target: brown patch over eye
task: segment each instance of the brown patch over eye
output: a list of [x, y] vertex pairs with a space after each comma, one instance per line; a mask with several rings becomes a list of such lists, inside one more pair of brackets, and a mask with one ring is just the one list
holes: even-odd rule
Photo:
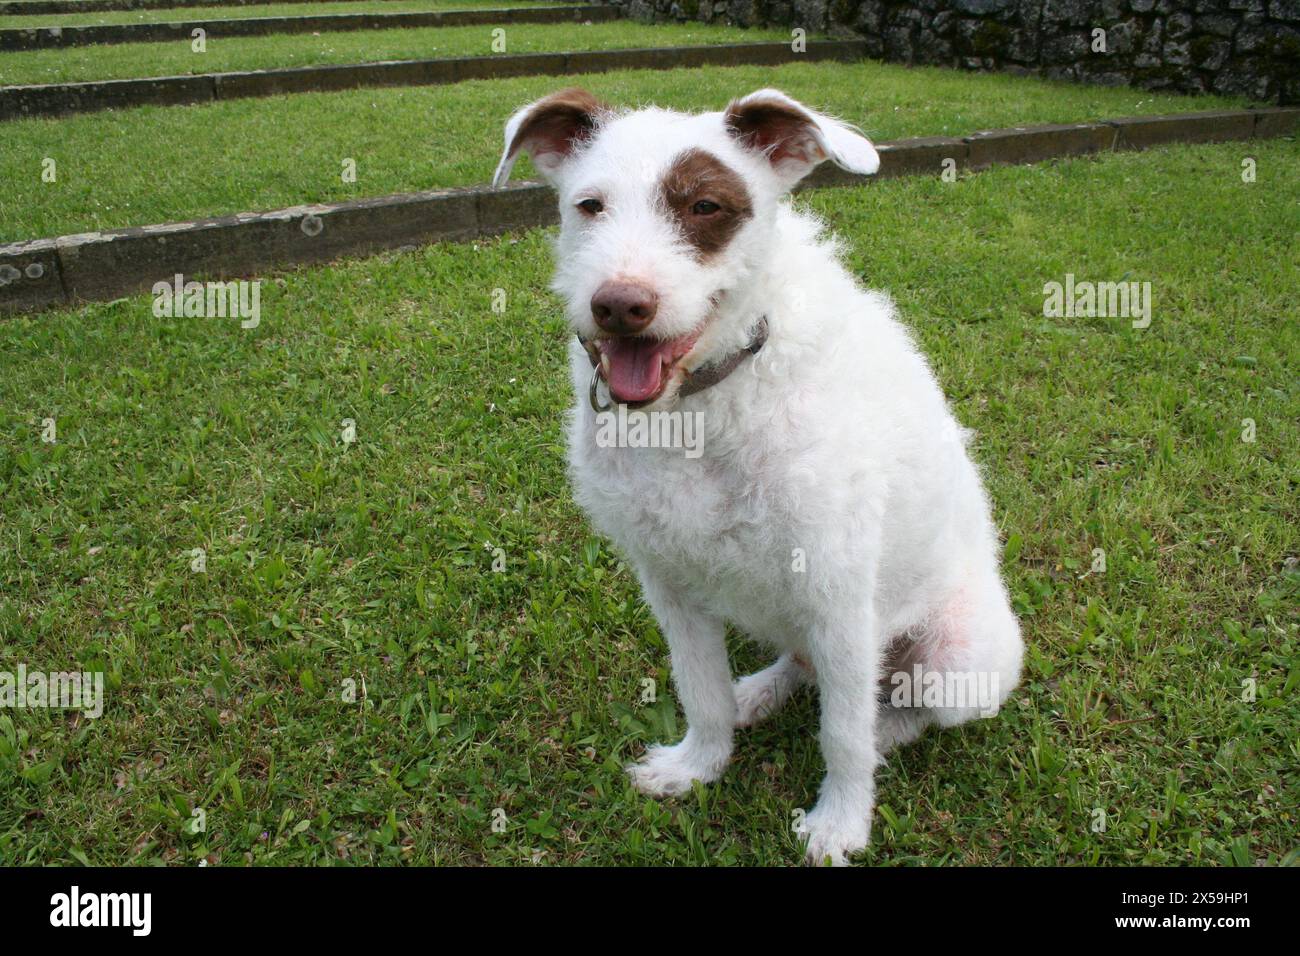
[[747, 219], [752, 218], [752, 207], [749, 193], [741, 176], [712, 154], [699, 149], [690, 149], [678, 156], [661, 181], [661, 192], [664, 203], [684, 237], [697, 251], [697, 258], [703, 261], [722, 251]]

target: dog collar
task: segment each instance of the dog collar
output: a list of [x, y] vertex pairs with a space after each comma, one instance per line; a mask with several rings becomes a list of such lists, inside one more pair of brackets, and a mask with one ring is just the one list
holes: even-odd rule
[[[684, 372], [685, 378], [677, 394], [680, 399], [696, 394], [723, 381], [748, 357], [757, 354], [762, 348], [768, 338], [768, 322], [765, 315], [758, 318], [753, 336], [748, 344], [720, 361], [706, 364]], [[593, 373], [589, 390], [589, 400], [594, 412], [606, 412], [612, 407], [612, 403], [601, 405], [597, 393], [599, 383], [602, 379], [600, 362], [590, 346], [590, 341], [577, 336], [593, 365]]]

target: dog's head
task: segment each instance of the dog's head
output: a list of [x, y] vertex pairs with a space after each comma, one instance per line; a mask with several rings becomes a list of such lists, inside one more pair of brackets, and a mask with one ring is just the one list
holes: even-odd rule
[[554, 290], [565, 299], [567, 318], [600, 365], [614, 399], [635, 406], [673, 397], [687, 371], [720, 361], [743, 345], [757, 316], [735, 306], [773, 255], [772, 237], [779, 199], [819, 164], [828, 159], [853, 172], [873, 174], [880, 164], [873, 145], [859, 133], [769, 88], [733, 101], [724, 112], [695, 115], [652, 109], [618, 113], [583, 90], [568, 88], [520, 109], [506, 124], [504, 152], [493, 185], [504, 185], [517, 156], [523, 151], [559, 195], [561, 222]]

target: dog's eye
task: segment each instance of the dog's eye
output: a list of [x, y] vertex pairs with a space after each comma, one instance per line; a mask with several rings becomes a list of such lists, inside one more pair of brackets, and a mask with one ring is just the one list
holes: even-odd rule
[[599, 199], [589, 198], [579, 202], [577, 206], [583, 213], [589, 216], [594, 216], [603, 211], [603, 204]]
[[719, 204], [708, 200], [700, 200], [695, 203], [692, 208], [692, 214], [699, 216], [708, 216], [718, 212], [721, 208]]

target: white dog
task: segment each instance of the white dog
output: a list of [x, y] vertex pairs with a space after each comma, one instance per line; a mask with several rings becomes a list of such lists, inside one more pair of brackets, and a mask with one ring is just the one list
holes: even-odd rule
[[[771, 89], [754, 92], [717, 113], [689, 115], [657, 109], [617, 112], [574, 88], [527, 105], [509, 120], [495, 185], [504, 184], [520, 151], [558, 191], [561, 216], [554, 287], [577, 334], [569, 355], [577, 401], [569, 423], [569, 455], [577, 499], [595, 525], [626, 553], [670, 647], [673, 675], [690, 729], [679, 744], [653, 747], [628, 772], [641, 792], [674, 796], [721, 777], [733, 750], [733, 732], [773, 712], [804, 682], [814, 683], [820, 695], [820, 742], [827, 770], [816, 806], [805, 817], [808, 861], [840, 863], [869, 843], [876, 764], [891, 747], [916, 739], [928, 725], [951, 726], [996, 709], [1018, 681], [1023, 643], [999, 573], [997, 539], [981, 480], [935, 378], [884, 295], [859, 289], [813, 217], [793, 210], [785, 196], [794, 185], [825, 159], [862, 175], [876, 172], [879, 155], [863, 135]], [[639, 411], [691, 413], [704, 426], [699, 455], [663, 447], [613, 447], [599, 439], [599, 410], [618, 403]], [[727, 623], [781, 653], [774, 665], [732, 684], [724, 638]], [[943, 679], [973, 676], [992, 700], [951, 694]], [[895, 692], [925, 674], [926, 693], [900, 707]]]

